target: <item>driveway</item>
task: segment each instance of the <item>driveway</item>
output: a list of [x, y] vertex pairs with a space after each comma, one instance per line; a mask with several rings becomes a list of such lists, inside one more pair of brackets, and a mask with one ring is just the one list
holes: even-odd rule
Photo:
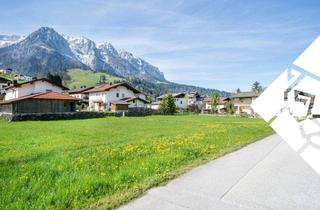
[[164, 186], [151, 189], [143, 196], [121, 207], [120, 210], [143, 209], [147, 210], [160, 209], [168, 210], [173, 209], [260, 209], [320, 209], [320, 176], [315, 172], [283, 141], [277, 135], [273, 135], [237, 151], [198, 167], [194, 169]]

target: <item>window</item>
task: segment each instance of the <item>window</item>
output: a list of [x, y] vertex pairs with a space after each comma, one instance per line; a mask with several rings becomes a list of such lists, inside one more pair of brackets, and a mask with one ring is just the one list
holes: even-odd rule
[[116, 93], [116, 97], [119, 98], [119, 93]]
[[122, 98], [126, 97], [125, 96], [124, 92], [123, 94], [122, 92]]
[[135, 103], [135, 99], [134, 98], [133, 103]]
[[182, 104], [182, 101], [180, 101], [180, 104]]

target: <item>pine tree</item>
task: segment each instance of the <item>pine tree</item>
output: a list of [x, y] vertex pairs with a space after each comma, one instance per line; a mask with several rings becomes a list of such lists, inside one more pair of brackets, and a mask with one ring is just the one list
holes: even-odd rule
[[257, 81], [255, 81], [252, 86], [252, 91], [255, 92], [261, 92], [263, 89], [259, 82]]
[[169, 94], [165, 96], [162, 101], [159, 108], [159, 112], [166, 115], [171, 115], [175, 113], [176, 111], [176, 107], [173, 96], [171, 95], [173, 94]]
[[217, 109], [218, 101], [220, 95], [219, 92], [215, 91], [214, 93], [213, 91], [212, 98], [211, 106], [212, 112], [213, 114], [217, 113]]

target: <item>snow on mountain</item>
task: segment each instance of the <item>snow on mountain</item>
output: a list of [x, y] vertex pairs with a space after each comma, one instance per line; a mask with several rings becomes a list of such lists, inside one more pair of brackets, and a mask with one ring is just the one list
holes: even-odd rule
[[91, 40], [84, 37], [76, 37], [65, 35], [62, 36], [67, 40], [72, 51], [77, 58], [83, 63], [91, 67], [92, 68], [94, 68], [94, 65], [93, 65], [96, 54], [95, 50], [96, 48], [95, 43]]
[[63, 71], [67, 68], [80, 68], [102, 71], [124, 77], [137, 77], [143, 79], [159, 80], [164, 81], [165, 79], [163, 73], [159, 69], [140, 58], [136, 58], [130, 53], [123, 50], [119, 52], [111, 43], [103, 42], [97, 46], [94, 41], [84, 37], [78, 37], [66, 35], [61, 35], [51, 28], [46, 27], [42, 27], [25, 38], [18, 36], [12, 36], [0, 35], [0, 64], [4, 67], [18, 69], [32, 73], [41, 73], [42, 69], [44, 74], [52, 69], [56, 71]]
[[25, 38], [24, 36], [10, 35], [0, 35], [0, 48], [6, 47], [10, 45], [14, 44], [21, 41]]

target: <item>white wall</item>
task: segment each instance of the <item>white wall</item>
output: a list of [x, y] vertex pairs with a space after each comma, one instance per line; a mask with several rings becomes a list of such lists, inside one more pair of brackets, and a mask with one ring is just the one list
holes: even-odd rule
[[6, 90], [5, 100], [8, 100], [24, 96], [32, 94], [37, 93], [45, 92], [50, 90], [51, 91], [61, 93], [63, 92], [63, 89], [46, 81], [37, 81], [35, 82], [22, 85], [19, 87], [9, 88], [11, 89]]
[[[89, 95], [89, 107], [90, 111], [100, 111], [97, 109], [97, 105], [95, 105], [95, 102], [98, 101], [102, 101], [103, 103], [103, 111], [108, 111], [110, 108], [110, 102], [114, 101], [118, 101], [124, 98], [131, 97], [135, 96], [134, 92], [126, 87], [124, 86], [119, 86], [115, 88], [113, 88], [105, 92], [101, 92], [91, 93]], [[117, 97], [117, 92], [118, 94], [119, 97]]]
[[176, 107], [182, 109], [186, 109], [188, 106], [188, 98], [174, 98]]
[[129, 104], [129, 108], [145, 108], [146, 106], [146, 105], [143, 101], [136, 99], [133, 100], [135, 101], [130, 101]]

